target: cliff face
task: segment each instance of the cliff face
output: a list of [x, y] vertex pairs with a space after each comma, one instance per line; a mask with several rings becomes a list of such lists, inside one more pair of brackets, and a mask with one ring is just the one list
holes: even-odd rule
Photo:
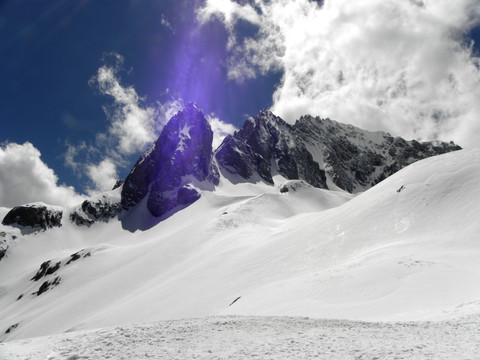
[[267, 111], [261, 111], [258, 115], [247, 120], [241, 130], [226, 138], [215, 153], [216, 160], [221, 168], [233, 174], [238, 174], [241, 178], [249, 179], [255, 174], [268, 183], [273, 184], [272, 174], [278, 173], [289, 179], [302, 179], [314, 186], [327, 189], [325, 174], [314, 161], [304, 144], [296, 139], [295, 128], [288, 124], [280, 118]]
[[209, 124], [200, 110], [193, 104], [189, 104], [184, 110], [176, 114], [168, 123], [155, 143], [139, 159], [125, 180], [121, 195], [121, 202], [124, 208], [129, 208], [134, 206], [147, 196], [147, 208], [153, 216], [160, 217], [177, 207], [189, 205], [198, 199], [199, 195], [194, 186], [206, 182], [213, 185], [218, 184], [218, 172], [212, 164], [212, 147], [213, 133]]
[[420, 142], [413, 140], [407, 141], [400, 137], [393, 137], [385, 132], [374, 132], [363, 130], [351, 125], [342, 124], [332, 120], [309, 116], [304, 116], [299, 119], [294, 126], [297, 140], [303, 142], [321, 168], [325, 170], [330, 187], [335, 186], [352, 193], [364, 191], [401, 169], [421, 159], [461, 149], [461, 147], [451, 142]]
[[223, 173], [235, 175], [246, 180], [258, 177], [268, 183], [273, 183], [272, 174], [278, 173], [289, 179], [301, 179], [316, 187], [325, 188], [339, 188], [352, 193], [366, 190], [402, 168], [420, 159], [460, 149], [460, 147], [452, 143], [407, 141], [399, 137], [394, 138], [390, 134], [382, 132], [369, 132], [350, 125], [345, 125], [331, 120], [304, 116], [293, 125], [289, 125], [280, 118], [267, 111], [261, 111], [258, 115], [246, 121], [243, 127], [233, 135], [226, 138], [214, 154]]

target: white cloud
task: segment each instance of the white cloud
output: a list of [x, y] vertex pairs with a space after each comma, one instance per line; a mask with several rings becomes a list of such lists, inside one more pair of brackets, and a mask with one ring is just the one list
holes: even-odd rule
[[63, 185], [58, 185], [58, 176], [40, 159], [41, 153], [31, 143], [27, 142], [21, 145], [14, 143], [9, 143], [3, 144], [0, 148], [0, 206], [7, 207], [13, 207], [22, 204], [39, 201], [54, 205], [71, 206], [79, 203], [84, 200], [72, 187]]
[[[223, 19], [231, 37], [237, 39], [231, 48], [230, 77], [241, 81], [269, 71], [283, 69], [283, 77], [273, 96], [272, 111], [291, 122], [306, 113], [332, 118], [373, 130], [387, 130], [396, 135], [426, 139], [438, 138], [455, 141], [464, 146], [478, 146], [480, 138], [480, 104], [480, 60], [474, 57], [469, 46], [462, 43], [464, 34], [480, 21], [480, 0], [422, 0], [401, 1], [389, 0], [325, 0], [321, 8], [316, 2], [305, 0], [257, 0], [255, 8], [238, 4], [223, 8], [216, 2], [208, 0], [198, 15], [205, 21], [214, 16]], [[251, 17], [261, 29], [255, 37], [238, 41], [239, 35], [234, 33], [233, 23], [240, 18], [247, 21]], [[259, 19], [245, 13], [254, 10]]]
[[[123, 167], [127, 164], [126, 157], [143, 151], [156, 139], [166, 123], [175, 113], [183, 108], [183, 103], [181, 99], [174, 98], [163, 103], [158, 102], [149, 106], [144, 104], [144, 100], [137, 93], [133, 86], [122, 85], [119, 74], [122, 69], [124, 59], [120, 54], [111, 53], [106, 56], [113, 59], [113, 63], [104, 65], [99, 68], [96, 74], [89, 82], [91, 86], [97, 88], [102, 94], [110, 96], [114, 102], [109, 106], [104, 108], [105, 112], [110, 123], [106, 131], [96, 134], [95, 145], [89, 145], [82, 141], [77, 145], [67, 144], [67, 151], [65, 155], [65, 164], [70, 167], [79, 174], [85, 174], [90, 180], [92, 184], [86, 191], [91, 194], [111, 189], [118, 177], [118, 169]], [[84, 157], [84, 161], [78, 161], [79, 157]]]
[[115, 64], [100, 66], [95, 77], [90, 80], [90, 86], [96, 86], [101, 93], [112, 97], [113, 103], [111, 107], [105, 107], [105, 111], [110, 122], [110, 125], [106, 133], [97, 134], [97, 142], [100, 146], [108, 143], [109, 147], [113, 144], [116, 148], [116, 153], [121, 156], [130, 155], [142, 151], [157, 138], [163, 127], [170, 118], [183, 107], [183, 100], [174, 97], [164, 103], [158, 103], [148, 106], [144, 104], [144, 99], [139, 96], [133, 86], [125, 86], [121, 84], [119, 73], [123, 65], [123, 57], [118, 54], [107, 54], [114, 57]]
[[87, 170], [89, 178], [94, 182], [95, 188], [89, 190], [90, 195], [91, 195], [99, 191], [104, 191], [111, 190], [115, 184], [116, 180], [118, 180], [117, 169], [116, 171], [117, 165], [112, 159], [106, 159], [102, 160], [99, 164], [91, 164], [87, 165]]
[[[256, 77], [256, 71], [263, 73], [273, 69], [277, 69], [281, 63], [279, 59], [283, 54], [284, 50], [283, 41], [283, 37], [278, 27], [272, 21], [264, 22], [269, 17], [265, 14], [261, 15], [257, 10], [249, 4], [241, 5], [231, 0], [207, 0], [205, 4], [197, 12], [198, 18], [201, 24], [206, 22], [213, 18], [217, 18], [224, 22], [229, 34], [227, 47], [231, 52], [231, 57], [228, 62], [228, 78], [239, 82]], [[237, 20], [244, 20], [259, 27], [259, 31], [258, 38], [262, 39], [261, 42], [251, 39], [244, 39], [239, 42], [238, 37], [234, 30]], [[263, 7], [266, 12], [269, 8]], [[270, 35], [275, 33], [275, 37]]]
[[[184, 108], [184, 103], [183, 99], [179, 98], [173, 98], [169, 101], [162, 103], [157, 103], [157, 107], [158, 119], [158, 133], [162, 129], [167, 122], [178, 112]], [[167, 92], [168, 94], [168, 89]]]
[[77, 161], [76, 158], [80, 152], [85, 151], [87, 150], [87, 146], [85, 142], [83, 141], [77, 145], [73, 145], [67, 142], [66, 145], [67, 146], [67, 150], [64, 156], [65, 161], [65, 165], [71, 168], [74, 172], [78, 173], [80, 169], [82, 164]]
[[207, 0], [204, 6], [198, 10], [198, 16], [201, 23], [207, 22], [213, 16], [220, 18], [229, 28], [233, 28], [237, 19], [243, 19], [255, 24], [260, 24], [261, 18], [252, 6], [248, 4], [242, 5], [230, 0]]
[[151, 107], [143, 107], [140, 105], [141, 99], [137, 94], [133, 87], [125, 87], [120, 84], [117, 74], [118, 68], [124, 60], [120, 55], [115, 54], [118, 63], [113, 66], [104, 65], [98, 69], [96, 77], [91, 82], [91, 84], [96, 84], [102, 93], [113, 97], [114, 103], [112, 111], [107, 113], [110, 121], [110, 126], [108, 133], [111, 139], [116, 142], [117, 150], [122, 154], [128, 155], [142, 150], [146, 145], [154, 140], [156, 136], [156, 119], [157, 115], [155, 109]]
[[234, 125], [230, 124], [224, 122], [214, 115], [212, 114], [205, 116], [210, 125], [212, 129], [213, 133], [213, 139], [212, 146], [213, 150], [217, 149], [217, 148], [221, 143], [226, 136], [233, 133], [238, 130]]

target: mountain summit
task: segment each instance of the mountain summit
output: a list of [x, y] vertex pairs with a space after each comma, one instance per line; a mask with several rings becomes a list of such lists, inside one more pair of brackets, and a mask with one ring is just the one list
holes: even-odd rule
[[121, 203], [125, 209], [131, 208], [139, 203], [143, 198], [147, 197], [147, 208], [153, 216], [160, 217], [165, 215], [178, 206], [186, 206], [196, 201], [200, 196], [193, 185], [200, 186], [203, 181], [213, 185], [218, 184], [218, 173], [212, 162], [212, 147], [213, 133], [209, 124], [202, 113], [195, 104], [189, 103], [186, 108], [175, 115], [168, 123], [155, 143], [142, 155], [126, 178], [121, 194]]
[[155, 143], [141, 156], [125, 180], [121, 194], [121, 203], [124, 209], [135, 207], [145, 198], [148, 210], [154, 217], [164, 217], [194, 202], [201, 196], [196, 189], [211, 189], [219, 183], [219, 172], [232, 183], [261, 181], [274, 185], [273, 176], [278, 174], [289, 180], [302, 180], [315, 187], [325, 189], [339, 189], [352, 193], [364, 191], [404, 167], [420, 159], [459, 149], [454, 143], [407, 141], [383, 132], [369, 132], [350, 125], [345, 125], [331, 120], [304, 116], [292, 126], [269, 111], [263, 110], [246, 121], [241, 129], [232, 135], [228, 135], [214, 152], [212, 148], [213, 132], [203, 114], [193, 102], [170, 120]]
[[[301, 180], [314, 187], [322, 189], [339, 190], [354, 193], [365, 191], [394, 173], [420, 159], [460, 149], [455, 143], [407, 141], [384, 132], [372, 132], [319, 117], [303, 116], [292, 126], [269, 111], [264, 110], [246, 120], [242, 128], [232, 135], [228, 135], [217, 149], [212, 148], [213, 132], [202, 111], [193, 103], [189, 103], [185, 108], [170, 119], [153, 145], [138, 159], [122, 185], [118, 183], [111, 192], [88, 199], [70, 212], [69, 219], [77, 225], [91, 225], [98, 221], [107, 221], [122, 213], [122, 219], [126, 219], [131, 211], [140, 207], [146, 208], [149, 214], [161, 221], [198, 200], [202, 191], [215, 189], [221, 178], [234, 184], [263, 182], [273, 186], [276, 174], [286, 180]], [[49, 228], [50, 224], [31, 220], [40, 212], [55, 213], [55, 209], [39, 208], [33, 204], [14, 208], [4, 219], [4, 224]], [[61, 226], [61, 219], [57, 216], [56, 226]], [[137, 228], [136, 224], [131, 224], [131, 228]]]
[[307, 149], [304, 143], [298, 140], [294, 128], [279, 117], [268, 111], [262, 110], [256, 116], [247, 120], [242, 128], [232, 136], [227, 136], [216, 151], [215, 156], [220, 167], [227, 174], [236, 174], [245, 180], [262, 180], [270, 184], [274, 184], [272, 176], [277, 173], [288, 179], [301, 179], [316, 187], [327, 189], [325, 172], [313, 159], [312, 155]]

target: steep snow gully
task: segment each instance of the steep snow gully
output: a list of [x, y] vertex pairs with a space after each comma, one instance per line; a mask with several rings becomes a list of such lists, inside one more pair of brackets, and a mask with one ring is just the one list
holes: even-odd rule
[[156, 143], [140, 158], [122, 185], [70, 209], [41, 204], [31, 204], [15, 209], [1, 209], [1, 218], [7, 218], [0, 230], [0, 359], [198, 358], [359, 358], [416, 358], [479, 359], [480, 271], [480, 149], [459, 149], [455, 144], [410, 142], [382, 133], [371, 133], [326, 119], [304, 117], [293, 126], [265, 111], [247, 121], [243, 129], [228, 138], [215, 151], [211, 147], [211, 129], [198, 108], [193, 105], [177, 114]]

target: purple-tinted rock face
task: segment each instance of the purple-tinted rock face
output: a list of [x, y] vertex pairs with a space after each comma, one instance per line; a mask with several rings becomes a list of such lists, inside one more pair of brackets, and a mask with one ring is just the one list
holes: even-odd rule
[[197, 185], [205, 181], [211, 184], [218, 184], [218, 172], [211, 162], [213, 133], [209, 124], [200, 110], [193, 104], [189, 104], [186, 108], [175, 115], [164, 128], [160, 136], [150, 149], [145, 152], [137, 162], [125, 181], [122, 191], [122, 204], [125, 209], [135, 206], [147, 195], [147, 207], [151, 214], [157, 217], [161, 217], [178, 206], [187, 206], [200, 198], [196, 190], [188, 185], [193, 183]]

